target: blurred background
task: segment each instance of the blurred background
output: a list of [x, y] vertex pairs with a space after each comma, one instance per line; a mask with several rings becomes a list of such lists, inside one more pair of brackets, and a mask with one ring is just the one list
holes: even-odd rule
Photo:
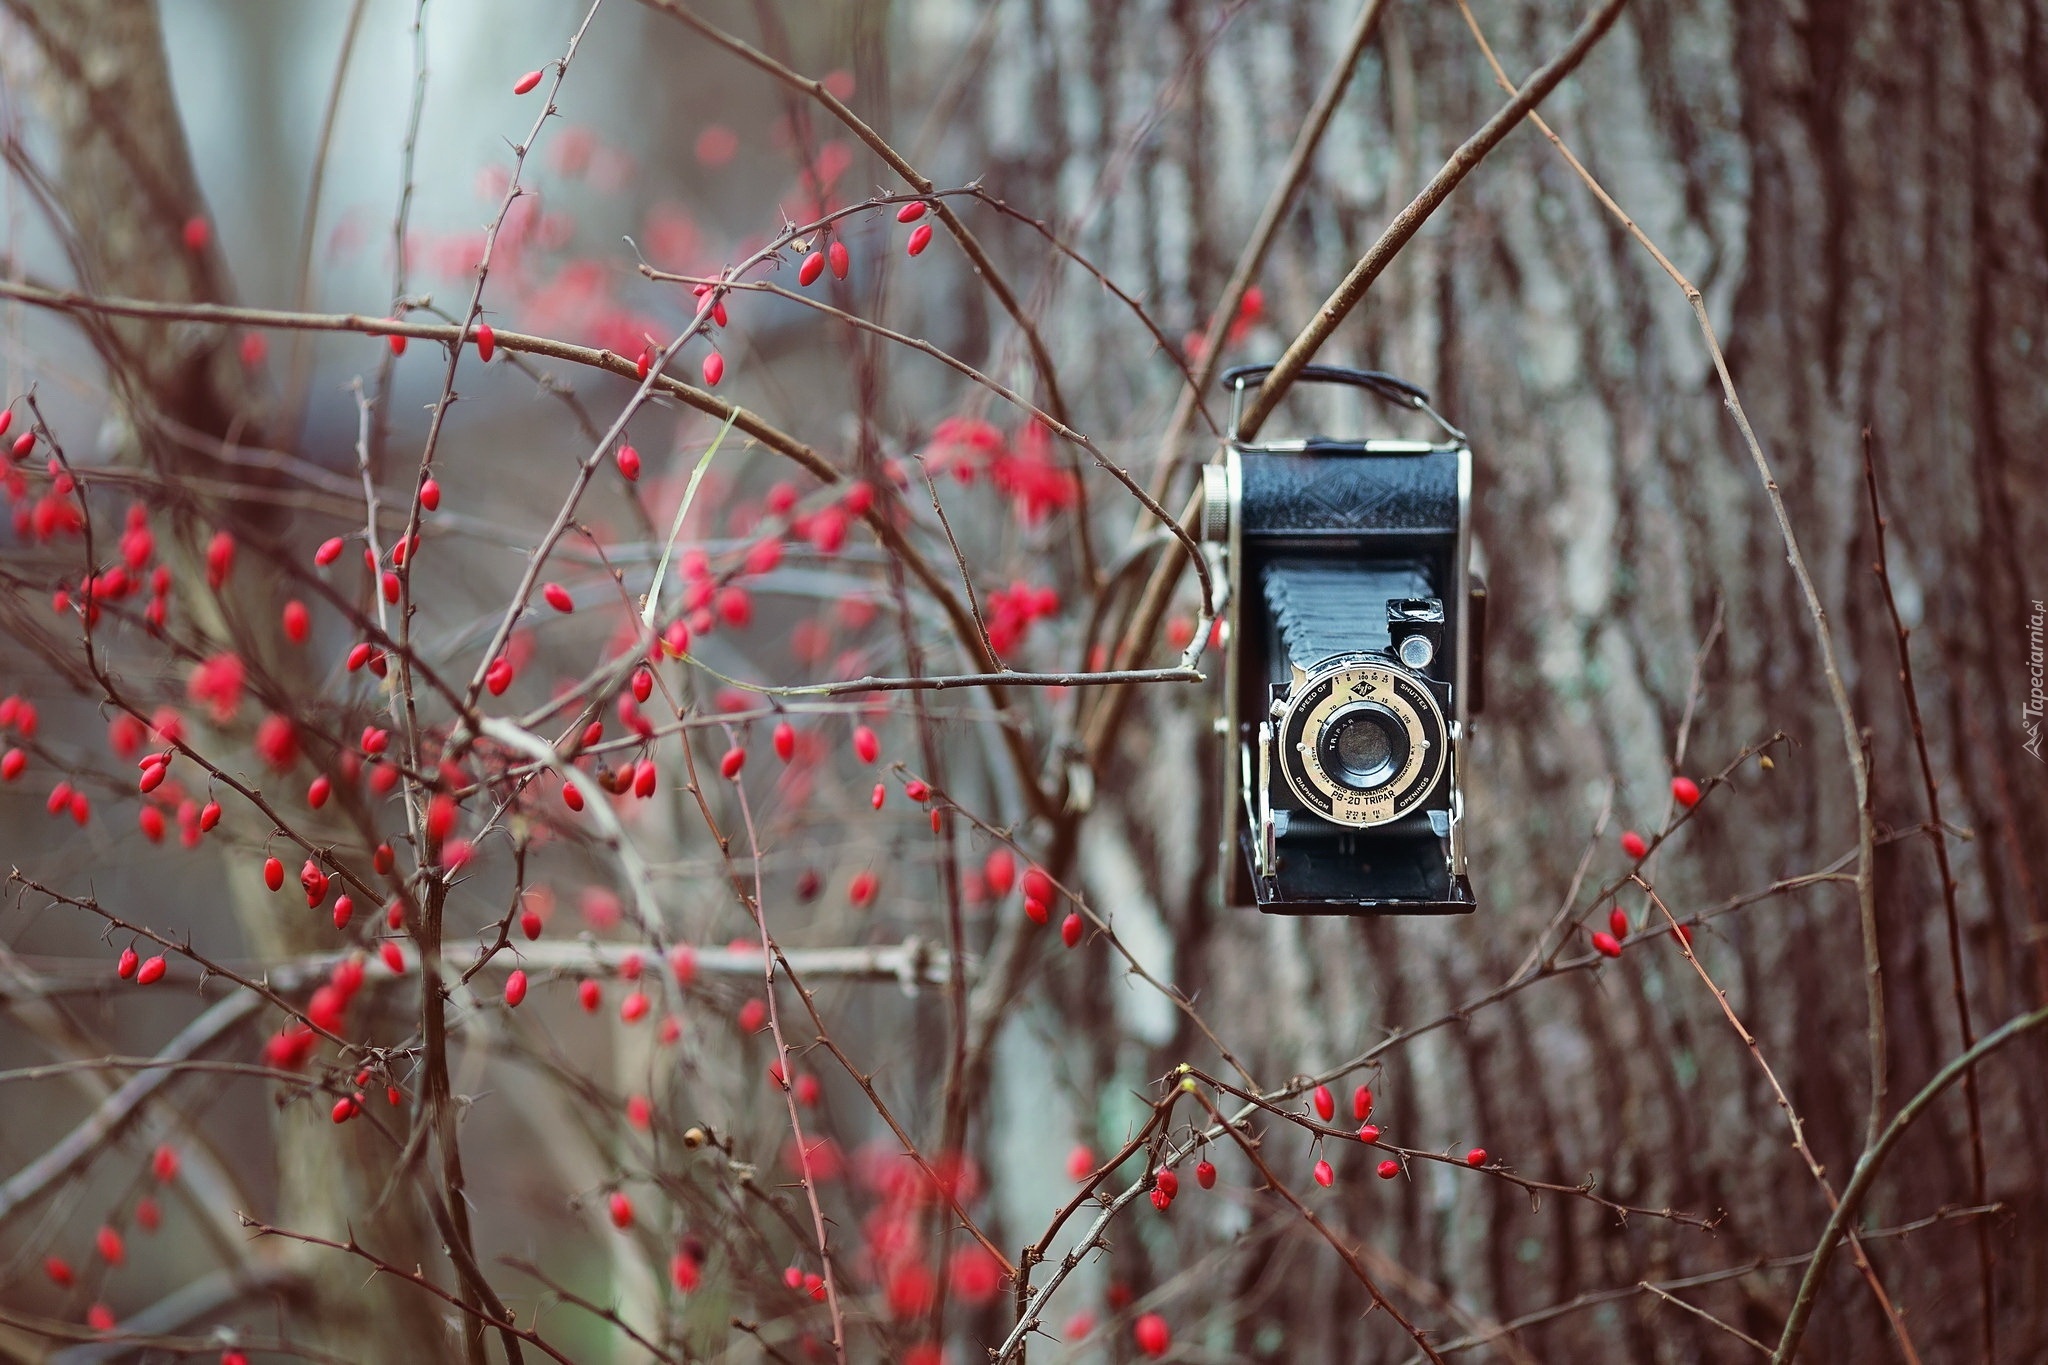
[[[1331, 1190], [1314, 1191], [1307, 1136], [1267, 1121], [1264, 1155], [1461, 1360], [1746, 1360], [1757, 1353], [1722, 1328], [1635, 1287], [1664, 1284], [1747, 1335], [1774, 1341], [1828, 1208], [1754, 1057], [1668, 935], [1596, 967], [1568, 913], [1603, 924], [1625, 830], [1673, 817], [1673, 774], [1729, 776], [1648, 865], [1839, 1190], [1864, 1138], [1867, 1036], [1854, 791], [1818, 640], [1685, 294], [1532, 128], [1511, 134], [1416, 237], [1317, 359], [1393, 370], [1471, 436], [1477, 539], [1489, 590], [1488, 709], [1467, 754], [1478, 911], [1454, 920], [1269, 919], [1216, 905], [1215, 683], [1142, 688], [1069, 801], [1099, 692], [1015, 689], [788, 698], [772, 704], [799, 732], [796, 762], [776, 761], [759, 694], [728, 695], [720, 679], [779, 684], [976, 669], [922, 583], [842, 510], [843, 491], [734, 434], [711, 457], [677, 553], [709, 564], [691, 664], [664, 667], [705, 782], [729, 744], [749, 751], [745, 814], [721, 786], [709, 809], [784, 948], [897, 950], [908, 972], [814, 963], [829, 1034], [1014, 1261], [1077, 1189], [1077, 1149], [1099, 1159], [1126, 1143], [1183, 1060], [1269, 1091], [1373, 1053], [1340, 1087], [1369, 1082], [1389, 1138], [1428, 1152], [1482, 1147], [1517, 1172], [1646, 1212], [1417, 1162], [1401, 1180], [1373, 1179], [1373, 1153], [1327, 1151]], [[1823, 602], [1870, 770], [1891, 1113], [1966, 1042], [2048, 997], [2048, 775], [2025, 727], [2048, 588], [2048, 48], [2041, 4], [1639, 0], [1542, 109], [1594, 176], [1702, 294]], [[944, 191], [1034, 325], [1059, 380], [945, 229], [915, 258], [891, 207], [833, 229], [850, 270], [808, 292], [930, 343], [1066, 419], [1177, 510], [1216, 449], [1215, 429], [1175, 412], [1227, 282], [1360, 10], [1324, 0], [797, 0], [681, 7], [819, 82]], [[5, 278], [98, 295], [417, 321], [462, 317], [488, 230], [584, 9], [540, 0], [0, 0]], [[487, 979], [452, 1044], [478, 1260], [520, 1314], [574, 1360], [653, 1357], [562, 1289], [615, 1311], [682, 1361], [829, 1358], [825, 1310], [783, 1268], [819, 1269], [782, 1092], [765, 1079], [757, 943], [673, 737], [651, 747], [660, 791], [619, 803], [672, 937], [699, 947], [694, 981], [657, 993], [655, 1019], [622, 1021], [617, 977], [638, 936], [621, 862], [537, 783], [449, 897], [449, 941], [490, 943], [509, 907], [533, 909], [534, 998], [516, 1016]], [[308, 825], [366, 863], [367, 845], [298, 795], [323, 758], [266, 774], [250, 742], [263, 709], [302, 707], [350, 738], [382, 704], [343, 660], [356, 632], [315, 600], [303, 650], [275, 639], [278, 606], [306, 596], [313, 545], [363, 524], [359, 452], [399, 510], [410, 500], [446, 348], [415, 340], [191, 321], [87, 323], [14, 297], [0, 329], [9, 397], [33, 390], [113, 537], [132, 499], [182, 566], [171, 615], [243, 649], [249, 710], [219, 726], [187, 695], [192, 660], [130, 631], [108, 647], [143, 709], [168, 706]], [[167, 1086], [92, 1161], [14, 1202], [20, 1174], [129, 1074], [88, 1070], [0, 1085], [0, 1352], [23, 1360], [167, 1359], [166, 1349], [64, 1341], [94, 1303], [148, 1332], [206, 1341], [217, 1325], [364, 1361], [457, 1358], [443, 1305], [340, 1254], [254, 1239], [232, 1215], [342, 1238], [453, 1285], [439, 1238], [405, 1194], [382, 1198], [394, 1160], [368, 1124], [336, 1130], [327, 1103], [272, 1081], [189, 1074]], [[822, 107], [647, 3], [596, 10], [494, 245], [483, 319], [631, 359], [696, 314], [690, 287], [832, 211], [905, 183]], [[936, 359], [772, 294], [735, 291], [717, 390], [870, 485], [954, 592], [963, 568], [1013, 667], [1093, 667], [1135, 609], [1156, 525], [1088, 458]], [[5, 545], [0, 688], [41, 711], [33, 768], [0, 790], [0, 858], [36, 882], [237, 964], [325, 964], [351, 940], [259, 883], [274, 828], [244, 802], [192, 849], [140, 837], [114, 715], [76, 664], [78, 623], [48, 610], [80, 543], [19, 520]], [[1132, 1322], [1156, 1312], [1172, 1325], [1171, 1359], [1409, 1359], [1416, 1344], [1369, 1303], [1340, 1259], [1227, 1143], [1207, 1153], [1222, 1170], [1161, 1217], [1141, 1198], [1044, 1312], [1032, 1360], [1133, 1358]], [[1980, 1174], [1963, 1095], [1952, 1090], [1904, 1140], [1861, 1222], [1921, 1360], [2048, 1359], [2043, 1046], [2023, 1039], [1982, 1068]], [[1457, 6], [1389, 0], [1248, 295], [1221, 328], [1225, 363], [1271, 360], [1436, 168], [1504, 99]], [[476, 365], [466, 351], [435, 469], [414, 638], [460, 684], [483, 655], [523, 568], [633, 384], [545, 356]], [[999, 1272], [780, 993], [856, 1359], [985, 1360], [1016, 1317]], [[612, 657], [719, 420], [660, 397], [631, 419], [636, 483], [605, 459], [552, 563], [575, 616], [527, 617], [506, 705], [531, 709]], [[155, 1051], [227, 994], [186, 964], [148, 993], [114, 982], [104, 923], [11, 887], [0, 910], [0, 1068]], [[1002, 869], [1038, 861], [1208, 1024], [1135, 975], [1101, 935], [1069, 950], [1031, 924]], [[1827, 1276], [1808, 1359], [1906, 1357], [1846, 1257]], [[1531, 2], [1473, 6], [1506, 71], [1519, 77], [1563, 47], [1581, 15]], [[1865, 430], [1918, 691], [1917, 719], [1900, 689], [1899, 641], [1873, 572]], [[402, 1044], [415, 994], [379, 985], [349, 1015], [349, 1037]], [[232, 525], [248, 556], [216, 610], [196, 579], [197, 546]], [[1135, 665], [1165, 666], [1200, 616], [1190, 579]], [[1915, 744], [1929, 752], [1956, 884], [1952, 938]], [[185, 1155], [146, 1237], [134, 1215], [160, 1143]], [[920, 774], [959, 808], [938, 840], [901, 783]], [[972, 981], [965, 1030], [944, 985], [950, 921]], [[1378, 415], [1302, 405], [1288, 421], [1343, 432]], [[53, 781], [91, 791], [83, 825], [44, 809]], [[206, 1055], [254, 1062], [268, 1016]], [[696, 385], [710, 344], [691, 340], [667, 372]], [[397, 832], [403, 819], [367, 792], [340, 803]], [[354, 541], [331, 581], [366, 608]], [[978, 1064], [948, 1113], [947, 1079], [964, 1044]], [[118, 1266], [94, 1256], [94, 1229], [128, 1231]], [[796, 290], [794, 252], [748, 275]], [[1090, 1208], [1043, 1248], [1050, 1262], [1077, 1244]], [[881, 766], [850, 747], [857, 724], [880, 737]], [[630, 1229], [607, 1220], [610, 1193], [629, 1193]], [[39, 1267], [58, 1254], [78, 1270], [61, 1286]]]

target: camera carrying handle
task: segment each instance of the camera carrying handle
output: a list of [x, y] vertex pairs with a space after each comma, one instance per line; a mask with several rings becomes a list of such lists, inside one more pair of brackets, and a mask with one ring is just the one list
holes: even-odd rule
[[[1423, 412], [1438, 424], [1456, 444], [1463, 445], [1466, 439], [1463, 433], [1449, 423], [1432, 407], [1427, 391], [1409, 381], [1389, 373], [1310, 363], [1298, 372], [1297, 381], [1341, 384], [1363, 389], [1396, 406]], [[1223, 373], [1220, 382], [1231, 392], [1230, 432], [1237, 432], [1246, 389], [1255, 382], [1260, 382], [1277, 367], [1272, 364], [1234, 366]]]

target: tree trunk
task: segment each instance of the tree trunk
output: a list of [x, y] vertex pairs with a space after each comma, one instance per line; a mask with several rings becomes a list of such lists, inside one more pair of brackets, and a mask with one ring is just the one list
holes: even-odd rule
[[[2048, 308], [2042, 5], [1818, 3], [1637, 4], [1543, 112], [1623, 206], [1702, 289], [1819, 586], [1872, 762], [1881, 921], [1890, 1052], [1890, 1112], [1960, 1048], [1942, 904], [1892, 633], [1876, 580], [1859, 433], [1869, 427], [1891, 523], [1891, 557], [1948, 821], [1976, 1033], [2048, 997], [2048, 769], [2023, 749], [2029, 614], [2048, 589], [2048, 399], [2035, 354]], [[1612, 780], [1614, 817], [1599, 833], [1587, 889], [1620, 874], [1619, 829], [1660, 825], [1695, 653], [1720, 616], [1682, 770], [1704, 776], [1782, 728], [1774, 772], [1746, 765], [1650, 870], [1674, 911], [1695, 910], [1854, 854], [1855, 797], [1811, 622], [1685, 297], [1534, 131], [1521, 129], [1480, 169], [1378, 284], [1322, 360], [1386, 367], [1424, 384], [1476, 445], [1478, 533], [1492, 596], [1488, 709], [1472, 752], [1469, 800], [1481, 911], [1464, 921], [1272, 921], [1212, 908], [1207, 747], [1157, 693], [1102, 784], [1129, 797], [1097, 815], [1084, 871], [1121, 928], [1152, 914], [1117, 869], [1134, 859], [1172, 937], [1172, 972], [1268, 1087], [1438, 1017], [1507, 979], [1562, 900]], [[1644, 1206], [1724, 1215], [1715, 1234], [1554, 1198], [1535, 1211], [1510, 1191], [1426, 1169], [1381, 1186], [1362, 1153], [1338, 1158], [1343, 1223], [1470, 1312], [1497, 1322], [1644, 1277], [1682, 1276], [1810, 1249], [1827, 1211], [1757, 1068], [1688, 964], [1659, 938], [1600, 971], [1551, 981], [1391, 1051], [1376, 1087], [1389, 1136], [1426, 1149], [1483, 1145], [1527, 1174]], [[1175, 334], [1201, 327], [1353, 10], [1351, 4], [1011, 6], [987, 76], [932, 175], [970, 177], [1066, 229]], [[1446, 153], [1504, 100], [1454, 7], [1392, 6], [1262, 280], [1270, 317], [1232, 359], [1269, 359]], [[1838, 881], [1768, 900], [1701, 933], [1701, 956], [1786, 1086], [1837, 1189], [1860, 1149], [1868, 1093], [1855, 888]], [[2041, 1225], [2038, 1040], [1983, 1071], [2000, 1360], [2048, 1352]], [[1228, 1355], [1396, 1360], [1413, 1344], [1324, 1274], [1259, 1280], [1288, 1257], [1277, 1248], [1241, 1265], [1244, 1318]], [[1978, 1358], [1980, 1290], [1973, 1229], [1966, 1220], [1871, 1246], [1925, 1360]], [[1096, 366], [1077, 424], [1150, 445], [1129, 396], [1168, 399], [1144, 333], [1100, 290], [1069, 286], [1052, 307], [1067, 358]], [[1748, 1347], [1644, 1295], [1533, 1326], [1516, 1337], [1537, 1359], [1741, 1359]], [[1973, 1200], [1963, 1101], [1956, 1092], [1890, 1169], [1866, 1225], [1894, 1225]], [[1890, 1359], [1898, 1351], [1866, 1288], [1838, 1261], [1810, 1341], [1818, 1359]], [[1511, 76], [1524, 76], [1564, 44], [1573, 16], [1525, 4], [1475, 7]], [[1164, 1047], [1089, 1046], [1078, 1092], [1128, 1090], [1211, 1050], [1185, 1025]], [[1755, 1274], [1687, 1295], [1751, 1334], [1775, 1340], [1798, 1271]], [[1098, 1021], [1124, 988], [1052, 973], [1044, 985], [1077, 1021]], [[1270, 1158], [1304, 1177], [1313, 1158], [1298, 1137], [1278, 1133]], [[1169, 113], [1147, 129], [1154, 93], [1187, 74]], [[1407, 1301], [1451, 1336], [1453, 1318], [1425, 1295]]]

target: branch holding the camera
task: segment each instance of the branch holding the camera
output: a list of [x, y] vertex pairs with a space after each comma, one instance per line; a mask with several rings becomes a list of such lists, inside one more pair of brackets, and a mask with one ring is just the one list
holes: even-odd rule
[[1165, 497], [1173, 468], [1174, 448], [1197, 412], [1227, 440], [1236, 433], [1220, 433], [1202, 398], [1218, 374], [1227, 335], [1310, 169], [1364, 50], [1376, 32], [1387, 0], [1365, 0], [1298, 133], [1287, 162], [1235, 264], [1219, 300], [1212, 309], [1187, 387], [1179, 396], [1157, 446], [1151, 488], [1156, 497]]
[[1485, 124], [1461, 145], [1359, 260], [1287, 348], [1244, 410], [1234, 437], [1247, 440], [1255, 434], [1303, 369], [1365, 295], [1377, 278], [1470, 172], [1580, 63], [1616, 20], [1629, 0], [1605, 0], [1581, 25], [1566, 48], [1536, 72]]

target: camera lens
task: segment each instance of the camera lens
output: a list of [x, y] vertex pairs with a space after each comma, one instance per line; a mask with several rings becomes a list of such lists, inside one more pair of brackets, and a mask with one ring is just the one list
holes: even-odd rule
[[1362, 775], [1372, 773], [1385, 765], [1391, 753], [1391, 745], [1384, 730], [1375, 722], [1361, 717], [1343, 725], [1336, 738], [1336, 748], [1341, 765], [1348, 775]]
[[1368, 703], [1351, 706], [1333, 716], [1325, 726], [1319, 746], [1324, 770], [1332, 779], [1353, 790], [1368, 791], [1381, 786], [1393, 778], [1406, 760], [1408, 744], [1396, 718], [1377, 705]]

